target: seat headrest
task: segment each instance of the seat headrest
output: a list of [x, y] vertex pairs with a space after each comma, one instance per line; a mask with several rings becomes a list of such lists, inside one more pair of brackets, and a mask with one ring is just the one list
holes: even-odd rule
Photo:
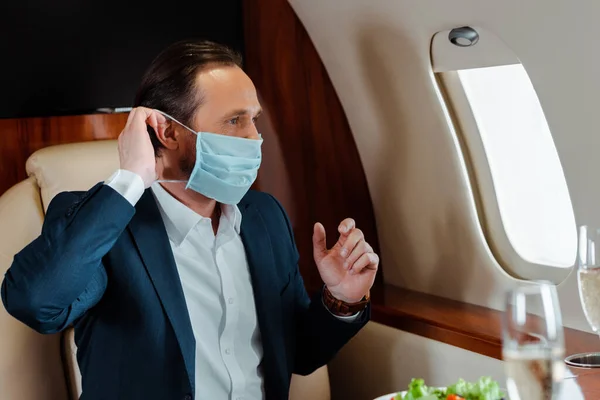
[[100, 140], [96, 141], [50, 146], [35, 152], [27, 159], [26, 168], [28, 175], [35, 178], [41, 191], [42, 203], [45, 211], [55, 195], [63, 191], [86, 191], [99, 182], [108, 179], [112, 173], [119, 168], [118, 144], [117, 140]]

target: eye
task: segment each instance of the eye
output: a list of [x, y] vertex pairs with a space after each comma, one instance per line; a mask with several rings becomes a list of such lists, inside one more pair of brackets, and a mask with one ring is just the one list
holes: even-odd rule
[[259, 117], [257, 116], [253, 118], [252, 117], [252, 122], [255, 123], [257, 122], [255, 121], [257, 121]]
[[239, 117], [234, 117], [236, 118], [233, 118], [229, 120], [228, 121], [229, 124], [233, 125], [237, 125], [239, 121]]

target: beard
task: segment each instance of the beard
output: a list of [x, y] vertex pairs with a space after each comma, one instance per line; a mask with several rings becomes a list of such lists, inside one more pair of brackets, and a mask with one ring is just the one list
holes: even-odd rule
[[[190, 143], [190, 145], [186, 146], [186, 151], [179, 160], [178, 165], [181, 173], [186, 179], [190, 177], [195, 165], [196, 159], [196, 144], [194, 140], [194, 143]], [[192, 135], [195, 140], [195, 136], [196, 135], [192, 134]]]

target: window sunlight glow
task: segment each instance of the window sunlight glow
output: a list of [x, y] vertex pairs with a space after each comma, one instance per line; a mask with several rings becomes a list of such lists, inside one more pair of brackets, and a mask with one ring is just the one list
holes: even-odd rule
[[488, 160], [501, 217], [508, 239], [519, 256], [529, 262], [558, 267], [570, 267], [574, 264], [577, 242], [577, 234], [573, 210], [564, 175], [553, 139], [534, 88], [522, 64], [462, 70], [458, 74], [473, 112]]

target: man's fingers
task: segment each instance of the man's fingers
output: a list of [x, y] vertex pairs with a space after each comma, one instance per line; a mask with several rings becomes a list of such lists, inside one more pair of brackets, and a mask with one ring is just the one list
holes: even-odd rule
[[348, 269], [365, 253], [370, 252], [370, 246], [365, 242], [364, 238], [359, 240], [355, 247], [352, 249], [350, 253], [347, 257], [344, 262], [344, 269]]
[[137, 107], [132, 110], [129, 116], [125, 127], [119, 136], [119, 152], [120, 168], [126, 170], [130, 171], [140, 176], [144, 182], [145, 187], [148, 188], [156, 179], [156, 161], [155, 154], [152, 143], [148, 134], [148, 125], [152, 126], [156, 129], [160, 120], [156, 111], [143, 107]]
[[135, 131], [146, 131], [146, 125], [150, 125], [152, 127], [156, 130], [159, 124], [163, 124], [167, 122], [167, 118], [163, 115], [152, 109], [144, 107], [136, 107], [130, 112], [125, 128], [126, 130], [131, 129]]
[[150, 111], [150, 115], [146, 122], [150, 121], [153, 123], [149, 123], [152, 127], [156, 129], [159, 125], [163, 125], [168, 123], [169, 121], [164, 115], [157, 111], [152, 109], [145, 109]]
[[313, 249], [315, 258], [319, 259], [320, 258], [327, 253], [326, 242], [326, 233], [324, 228], [321, 223], [317, 223], [314, 225], [313, 236]]
[[340, 255], [343, 257], [347, 257], [353, 250], [360, 241], [364, 239], [363, 232], [359, 229], [353, 229], [345, 236], [340, 237], [339, 241], [341, 246]]
[[373, 253], [363, 253], [359, 258], [352, 266], [350, 270], [349, 269], [350, 274], [357, 274], [361, 273], [364, 269], [373, 270], [377, 270], [379, 262], [379, 258], [377, 254]]
[[342, 221], [338, 227], [338, 230], [340, 234], [345, 235], [349, 234], [355, 227], [356, 226], [355, 221], [351, 218], [347, 218]]
[[124, 130], [125, 131], [132, 126], [133, 122], [136, 117], [137, 112], [137, 108], [133, 108], [130, 112], [128, 116]]
[[151, 109], [143, 107], [139, 107], [138, 110], [139, 117], [134, 120], [139, 126], [145, 130], [146, 125], [150, 125], [155, 131], [159, 129], [158, 128], [159, 120], [162, 119], [163, 123], [166, 119], [163, 115]]

